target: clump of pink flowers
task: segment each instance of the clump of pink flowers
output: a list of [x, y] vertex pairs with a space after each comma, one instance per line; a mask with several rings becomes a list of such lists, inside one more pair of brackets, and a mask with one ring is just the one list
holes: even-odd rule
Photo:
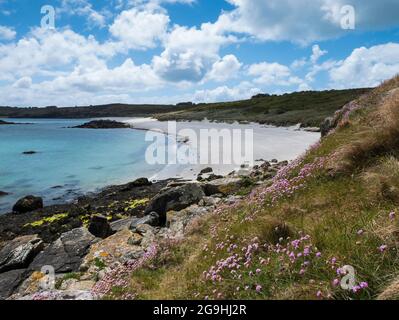
[[[158, 247], [153, 243], [146, 251], [142, 257], [136, 260], [132, 260], [128, 261], [109, 270], [103, 278], [98, 282], [96, 284], [92, 290], [93, 296], [100, 298], [105, 296], [111, 292], [112, 288], [117, 287], [128, 289], [129, 285], [129, 277], [132, 272], [144, 266], [156, 257], [158, 252]], [[120, 299], [130, 300], [134, 299], [134, 295], [127, 293]]]

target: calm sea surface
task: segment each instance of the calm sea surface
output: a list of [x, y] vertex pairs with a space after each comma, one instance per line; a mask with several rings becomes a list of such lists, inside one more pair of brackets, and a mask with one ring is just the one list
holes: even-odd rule
[[[75, 198], [81, 194], [97, 190], [108, 185], [128, 182], [136, 178], [145, 176], [150, 177], [162, 168], [146, 164], [145, 151], [150, 142], [145, 141], [146, 132], [129, 129], [97, 130], [83, 129], [72, 129], [66, 128], [84, 123], [91, 119], [68, 120], [58, 119], [7, 119], [8, 121], [34, 123], [27, 125], [0, 125], [0, 190], [11, 194], [7, 196], [0, 197], [0, 214], [10, 211], [16, 200], [23, 196], [31, 194], [44, 197], [45, 204], [61, 203]], [[35, 155], [22, 155], [26, 151], [37, 151]]]

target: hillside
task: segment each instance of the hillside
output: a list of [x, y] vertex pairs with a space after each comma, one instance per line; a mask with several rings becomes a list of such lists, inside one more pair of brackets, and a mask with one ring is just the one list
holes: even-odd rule
[[331, 116], [337, 110], [347, 103], [357, 98], [361, 95], [368, 92], [371, 89], [354, 89], [350, 90], [310, 91], [279, 95], [258, 95], [249, 100], [222, 103], [200, 104], [189, 109], [167, 113], [156, 114], [155, 117], [160, 120], [202, 120], [206, 118], [210, 120], [223, 121], [236, 121], [255, 122], [280, 126], [293, 125], [300, 123], [304, 126], [313, 127], [318, 127], [325, 118]]
[[[129, 277], [128, 282], [121, 286], [114, 283], [108, 298], [134, 297], [140, 299], [325, 299], [399, 299], [399, 257], [397, 252], [399, 243], [399, 213], [397, 208], [399, 201], [399, 78], [396, 77], [348, 105], [335, 116], [339, 125], [303, 156], [282, 169], [273, 180], [254, 189], [242, 200], [220, 206], [210, 214], [191, 221], [184, 240], [175, 240], [160, 244], [160, 248], [152, 250]], [[341, 289], [340, 282], [346, 276], [343, 266], [352, 266], [356, 272], [354, 287], [350, 290]]]
[[261, 95], [248, 100], [232, 102], [194, 105], [190, 103], [182, 103], [175, 105], [137, 105], [117, 104], [63, 108], [52, 107], [40, 108], [22, 108], [0, 107], [0, 117], [17, 118], [89, 118], [112, 117], [146, 117], [153, 116], [160, 120], [202, 120], [206, 118], [219, 121], [250, 121], [278, 125], [294, 125], [301, 122], [304, 126], [319, 126], [322, 120], [331, 115], [345, 104], [350, 101], [369, 91], [369, 89], [354, 89], [352, 90], [337, 90], [314, 92], [302, 92], [280, 95]]

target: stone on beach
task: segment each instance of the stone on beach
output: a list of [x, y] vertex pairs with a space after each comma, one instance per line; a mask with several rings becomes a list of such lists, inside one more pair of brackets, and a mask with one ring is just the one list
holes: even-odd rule
[[36, 197], [31, 195], [20, 199], [16, 203], [13, 207], [13, 212], [19, 214], [30, 212], [39, 209], [43, 208], [43, 199], [40, 197]]

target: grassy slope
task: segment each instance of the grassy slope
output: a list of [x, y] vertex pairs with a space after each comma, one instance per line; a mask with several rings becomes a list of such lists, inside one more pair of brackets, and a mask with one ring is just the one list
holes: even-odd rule
[[196, 107], [181, 111], [175, 112], [165, 113], [154, 115], [160, 120], [202, 120], [207, 117], [209, 120], [226, 121], [250, 121], [278, 125], [294, 125], [301, 122], [304, 126], [319, 126], [322, 121], [327, 117], [331, 116], [334, 112], [350, 101], [369, 91], [369, 89], [355, 89], [353, 90], [336, 90], [316, 92], [299, 92], [277, 96], [273, 95], [266, 97], [234, 102], [207, 104], [201, 104]]
[[[131, 285], [127, 290], [141, 299], [231, 298], [237, 299], [340, 299], [399, 298], [399, 257], [397, 252], [399, 237], [399, 215], [397, 209], [399, 196], [399, 91], [384, 99], [387, 92], [399, 86], [399, 76], [381, 86], [365, 97], [361, 97], [357, 103], [363, 107], [354, 111], [340, 123], [339, 128], [306, 154], [302, 159], [280, 174], [271, 189], [263, 186], [253, 192], [249, 200], [238, 206], [221, 208], [210, 217], [195, 221], [191, 224], [189, 236], [181, 243], [165, 244], [160, 256], [145, 267], [131, 274]], [[355, 293], [333, 285], [334, 279], [341, 280], [342, 276], [337, 275], [337, 269], [349, 264], [356, 269], [356, 283], [367, 282], [368, 287]], [[235, 254], [242, 259], [237, 262], [242, 266], [232, 273], [230, 268], [223, 268], [216, 274], [222, 277], [221, 281], [206, 279], [204, 274], [219, 262]], [[306, 245], [310, 255], [298, 257], [298, 253], [303, 253]], [[289, 181], [290, 188], [283, 186], [283, 181]], [[299, 238], [298, 248], [291, 242]], [[396, 218], [388, 215], [393, 211], [397, 212]], [[115, 291], [116, 298], [125, 289]], [[291, 252], [295, 253], [295, 259], [288, 257]], [[243, 265], [249, 256], [248, 265]]]

